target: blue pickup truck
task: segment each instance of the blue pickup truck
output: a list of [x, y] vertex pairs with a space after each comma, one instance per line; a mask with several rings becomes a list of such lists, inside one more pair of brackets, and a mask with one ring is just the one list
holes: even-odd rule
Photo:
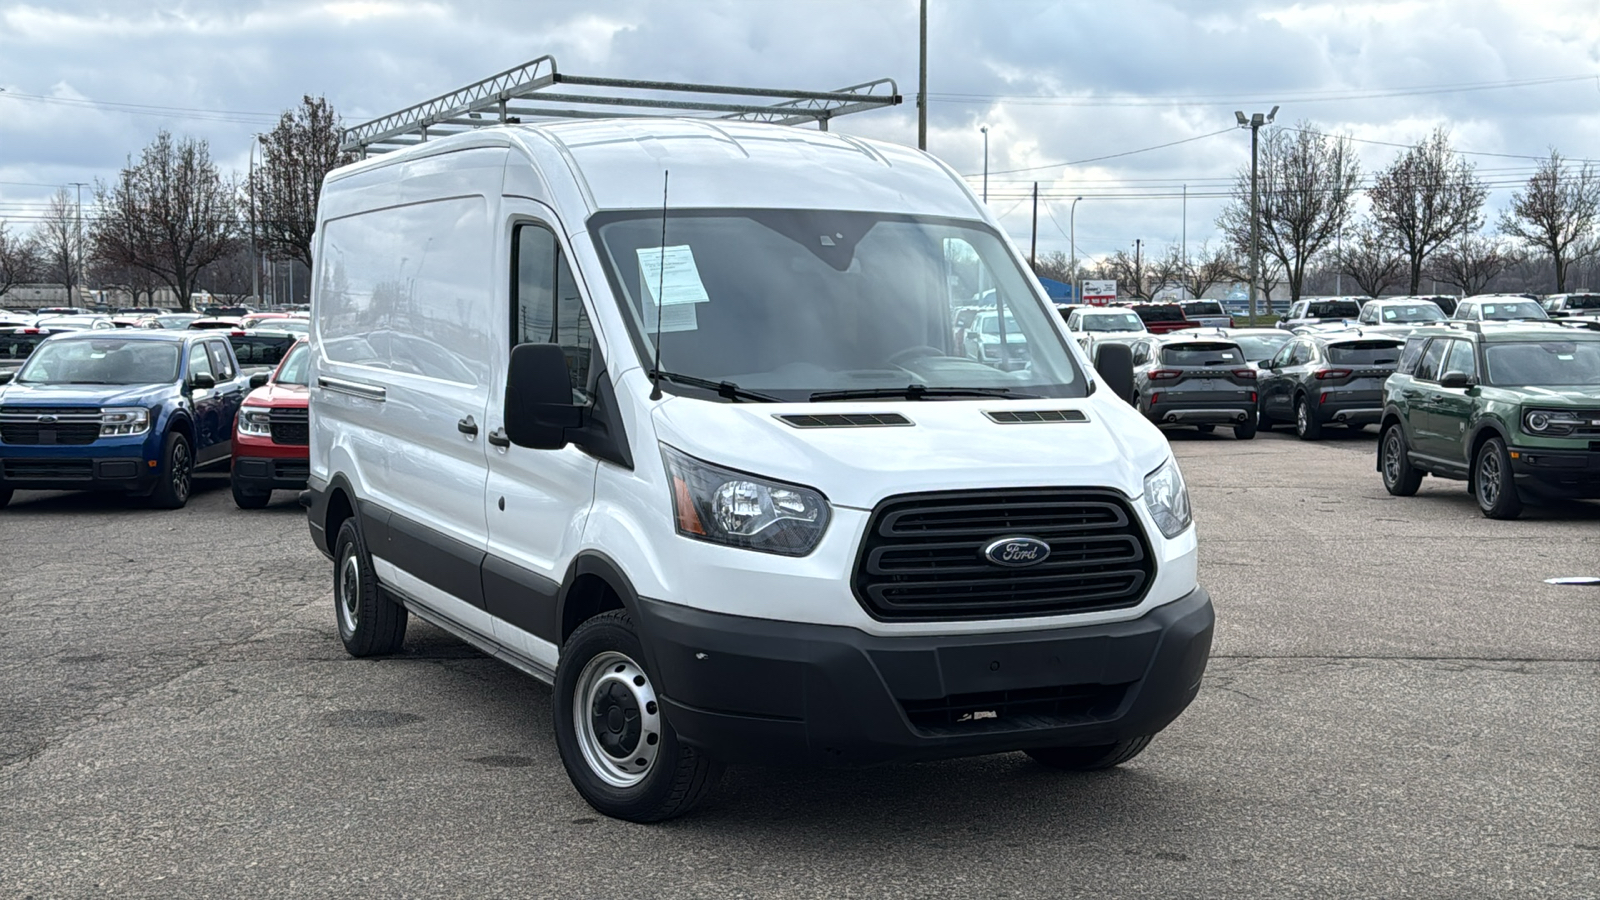
[[195, 468], [229, 463], [234, 421], [248, 387], [226, 335], [202, 332], [125, 330], [62, 333], [41, 341], [16, 373], [0, 373], [0, 508], [8, 504], [15, 489], [116, 491], [144, 497], [156, 508], [181, 509], [190, 496]]

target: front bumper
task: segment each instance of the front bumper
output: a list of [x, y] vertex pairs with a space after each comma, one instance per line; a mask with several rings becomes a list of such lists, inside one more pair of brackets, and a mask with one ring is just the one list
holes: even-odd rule
[[635, 611], [647, 658], [669, 719], [683, 741], [727, 762], [845, 766], [979, 755], [1048, 746], [1100, 745], [1161, 731], [1196, 697], [1209, 654], [1215, 617], [1208, 594], [1200, 588], [1133, 621], [1035, 631], [956, 635], [874, 636], [849, 627], [799, 624], [713, 613], [641, 598]]
[[306, 488], [309, 471], [307, 456], [266, 458], [234, 455], [232, 462], [231, 478], [244, 490], [256, 493], [274, 490], [300, 490]]
[[1554, 498], [1600, 498], [1600, 451], [1588, 450], [1549, 450], [1540, 448], [1510, 447], [1513, 474], [1518, 489]]
[[55, 455], [51, 456], [7, 456], [0, 459], [0, 488], [16, 490], [71, 490], [144, 492], [154, 484], [159, 469], [141, 457], [100, 457]]

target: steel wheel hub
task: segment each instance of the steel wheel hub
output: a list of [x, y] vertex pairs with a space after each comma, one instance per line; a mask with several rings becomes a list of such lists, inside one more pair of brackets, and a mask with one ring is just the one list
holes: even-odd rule
[[361, 590], [359, 561], [353, 549], [345, 557], [340, 567], [338, 594], [338, 604], [341, 623], [348, 634], [355, 634], [359, 621], [359, 601]]
[[658, 755], [662, 724], [658, 702], [651, 683], [641, 667], [625, 654], [609, 650], [598, 655], [585, 666], [574, 688], [573, 718], [577, 739], [585, 761], [592, 772], [608, 784], [621, 788], [636, 785], [649, 774]]

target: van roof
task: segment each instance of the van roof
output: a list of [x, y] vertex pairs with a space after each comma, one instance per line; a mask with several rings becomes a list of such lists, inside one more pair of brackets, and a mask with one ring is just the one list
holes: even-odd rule
[[[672, 208], [807, 208], [912, 213], [971, 219], [983, 217], [982, 207], [958, 175], [934, 157], [908, 147], [841, 134], [784, 126], [715, 119], [631, 118], [495, 126], [429, 141], [347, 166], [329, 175], [330, 182], [370, 169], [470, 147], [511, 146], [548, 178], [559, 177], [554, 170], [568, 170], [592, 211], [615, 209], [656, 209], [662, 204], [663, 171], [669, 172], [668, 201]], [[513, 174], [508, 171], [506, 193], [512, 193]]]

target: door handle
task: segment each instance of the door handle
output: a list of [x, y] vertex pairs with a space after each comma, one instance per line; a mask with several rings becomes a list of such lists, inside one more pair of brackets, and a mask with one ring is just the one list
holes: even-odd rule
[[469, 415], [458, 421], [457, 426], [457, 431], [470, 438], [475, 437], [478, 433], [479, 429], [473, 417]]
[[490, 444], [498, 448], [509, 448], [511, 441], [508, 436], [503, 427], [496, 429], [489, 434], [487, 439]]

